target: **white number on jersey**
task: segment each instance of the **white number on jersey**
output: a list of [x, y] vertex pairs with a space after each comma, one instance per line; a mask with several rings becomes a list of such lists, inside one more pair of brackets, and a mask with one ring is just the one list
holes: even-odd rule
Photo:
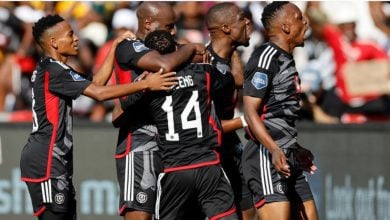
[[39, 126], [38, 123], [37, 115], [34, 109], [35, 105], [35, 100], [34, 91], [32, 88], [32, 109], [33, 123], [33, 127], [32, 132], [36, 132], [37, 131]]
[[[196, 128], [197, 132], [197, 137], [199, 138], [203, 137], [201, 118], [200, 110], [199, 106], [198, 97], [198, 91], [193, 91], [190, 99], [181, 114], [181, 119], [182, 129], [191, 129]], [[167, 113], [168, 129], [168, 133], [166, 133], [166, 140], [171, 141], [179, 141], [179, 134], [175, 133], [174, 124], [174, 119], [172, 103], [172, 96], [167, 96], [166, 99], [161, 108]], [[193, 110], [195, 113], [195, 120], [188, 120], [189, 115]]]

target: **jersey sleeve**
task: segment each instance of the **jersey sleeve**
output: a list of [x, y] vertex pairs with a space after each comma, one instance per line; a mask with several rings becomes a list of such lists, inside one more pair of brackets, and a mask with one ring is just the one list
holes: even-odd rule
[[81, 95], [87, 86], [91, 84], [92, 82], [86, 79], [78, 73], [75, 71], [71, 69], [62, 69], [56, 68], [56, 70], [53, 70], [49, 71], [49, 90], [54, 93], [75, 99]]
[[129, 40], [127, 39], [123, 41], [117, 46], [115, 53], [116, 60], [119, 65], [121, 65], [129, 67], [137, 67], [137, 64], [140, 58], [144, 55], [151, 51], [149, 48], [144, 45], [145, 44], [140, 41], [136, 40]]
[[269, 88], [270, 83], [271, 84], [274, 72], [272, 66], [272, 61], [271, 64], [271, 68], [267, 69], [262, 68], [258, 66], [258, 58], [256, 57], [251, 57], [247, 64], [245, 68], [244, 76], [243, 95], [245, 96], [249, 96], [259, 98], [264, 98]]

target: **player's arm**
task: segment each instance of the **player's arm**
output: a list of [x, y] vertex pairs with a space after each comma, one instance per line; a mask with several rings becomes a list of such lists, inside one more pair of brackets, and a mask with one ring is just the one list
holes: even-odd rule
[[260, 98], [248, 96], [243, 96], [244, 107], [244, 111], [245, 119], [251, 132], [259, 142], [261, 142], [272, 155], [272, 162], [276, 170], [281, 174], [286, 177], [290, 176], [290, 172], [289, 167], [286, 161], [286, 157], [283, 151], [272, 138], [265, 127], [263, 123], [258, 115], [257, 111], [261, 105], [262, 99]]
[[93, 79], [93, 83], [96, 85], [100, 85], [101, 86], [106, 84], [110, 77], [112, 73], [113, 69], [115, 54], [115, 50], [118, 44], [126, 38], [135, 39], [136, 35], [129, 31], [127, 31], [115, 39], [101, 67], [98, 72], [94, 75]]
[[153, 90], [151, 91], [160, 90], [170, 90], [172, 86], [177, 85], [177, 78], [175, 72], [163, 73], [161, 68], [158, 72], [152, 74], [148, 74], [145, 78], [145, 80], [140, 80], [136, 82], [125, 84], [120, 85], [102, 86], [96, 85], [92, 82], [82, 93], [87, 96], [95, 99], [99, 101], [102, 101], [119, 97], [126, 96], [133, 93], [145, 90]]
[[204, 45], [200, 44], [194, 44], [190, 43], [181, 47], [177, 51], [168, 54], [162, 55], [157, 51], [153, 50], [147, 53], [140, 58], [137, 63], [137, 67], [144, 70], [151, 71], [156, 71], [163, 67], [165, 72], [169, 72], [174, 70], [181, 65], [190, 60], [191, 60], [194, 55], [199, 54], [204, 54]]
[[241, 119], [241, 117], [237, 117], [229, 120], [221, 120], [221, 122], [222, 128], [224, 133], [227, 133], [232, 132], [238, 129], [245, 127], [245, 125]]
[[244, 77], [244, 64], [243, 64], [240, 56], [237, 50], [235, 50], [232, 55], [231, 58], [231, 72], [234, 78], [236, 87], [237, 89], [241, 89], [243, 87]]

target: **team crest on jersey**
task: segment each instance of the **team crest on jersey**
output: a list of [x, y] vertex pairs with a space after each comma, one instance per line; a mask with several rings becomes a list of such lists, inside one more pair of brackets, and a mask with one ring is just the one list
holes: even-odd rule
[[139, 192], [138, 194], [137, 192], [136, 199], [137, 201], [142, 204], [147, 202], [147, 194], [143, 192]]
[[251, 81], [252, 85], [258, 90], [262, 89], [266, 87], [267, 87], [268, 83], [268, 76], [264, 73], [260, 72], [256, 72], [253, 77]]
[[85, 79], [85, 78], [78, 74], [72, 71], [69, 71], [69, 73], [75, 82], [76, 81], [84, 81]]
[[63, 204], [65, 201], [65, 197], [63, 193], [57, 193], [54, 198], [55, 203], [59, 205]]
[[287, 184], [283, 182], [281, 182], [277, 184], [276, 187], [276, 191], [282, 194], [286, 193], [287, 191]]
[[136, 52], [140, 52], [143, 51], [148, 50], [150, 49], [143, 44], [144, 43], [138, 42], [133, 42], [133, 47]]

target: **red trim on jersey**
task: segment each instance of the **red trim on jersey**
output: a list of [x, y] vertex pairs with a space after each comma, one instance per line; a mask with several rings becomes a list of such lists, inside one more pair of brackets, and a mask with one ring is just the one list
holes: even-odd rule
[[220, 163], [220, 158], [219, 154], [215, 151], [213, 149], [213, 151], [216, 155], [216, 160], [211, 161], [203, 162], [200, 163], [187, 165], [174, 167], [166, 168], [162, 171], [165, 173], [173, 172], [178, 171], [185, 170], [194, 169], [202, 167], [215, 165]]
[[218, 145], [221, 146], [222, 144], [222, 132], [218, 127], [216, 122], [214, 118], [210, 115], [209, 118], [209, 123], [213, 128], [213, 129], [217, 134], [218, 141]]
[[117, 159], [122, 158], [129, 154], [129, 153], [131, 150], [131, 148], [132, 134], [133, 133], [129, 132], [127, 138], [126, 145], [126, 149], [124, 153], [120, 154], [116, 154], [115, 157]]
[[266, 203], [265, 199], [263, 199], [261, 200], [254, 205], [256, 209], [260, 208]]
[[124, 215], [123, 211], [124, 212], [126, 208], [126, 205], [123, 205], [119, 210], [119, 214], [120, 216]]
[[38, 217], [39, 216], [42, 214], [43, 214], [43, 212], [47, 209], [45, 208], [47, 207], [43, 206], [36, 212], [34, 212], [34, 216]]
[[234, 214], [236, 212], [236, 208], [235, 207], [223, 213], [221, 213], [210, 218], [210, 220], [217, 220], [230, 215]]
[[[219, 147], [220, 146], [222, 145], [222, 133], [221, 129], [219, 129], [215, 120], [211, 115], [210, 113], [209, 116], [209, 123], [212, 127], [215, 132], [217, 133]], [[210, 93], [210, 84], [211, 86], [210, 73], [208, 72], [206, 72], [206, 79], [207, 97], [208, 97], [207, 101], [209, 109], [210, 109], [210, 102], [211, 98]]]
[[53, 153], [53, 149], [56, 141], [59, 119], [59, 98], [51, 93], [49, 90], [49, 73], [45, 71], [44, 85], [44, 89], [45, 109], [47, 118], [50, 123], [51, 123], [52, 127], [52, 133], [50, 142], [49, 147], [47, 165], [46, 172], [46, 176], [41, 178], [35, 179], [37, 178], [21, 178], [22, 181], [31, 182], [41, 182], [46, 180], [50, 178], [51, 170], [52, 159]]
[[[115, 58], [115, 71], [118, 78], [117, 83], [120, 84], [124, 84], [131, 83], [132, 81], [131, 74], [131, 70], [125, 70], [121, 69], [121, 68], [118, 64]], [[126, 98], [126, 96], [124, 96], [120, 98], [123, 100], [127, 99]]]
[[210, 77], [210, 73], [208, 72], [206, 72], [206, 81], [207, 97], [208, 97], [207, 102], [209, 106], [210, 104], [211, 97], [210, 92], [210, 86], [211, 82]]

